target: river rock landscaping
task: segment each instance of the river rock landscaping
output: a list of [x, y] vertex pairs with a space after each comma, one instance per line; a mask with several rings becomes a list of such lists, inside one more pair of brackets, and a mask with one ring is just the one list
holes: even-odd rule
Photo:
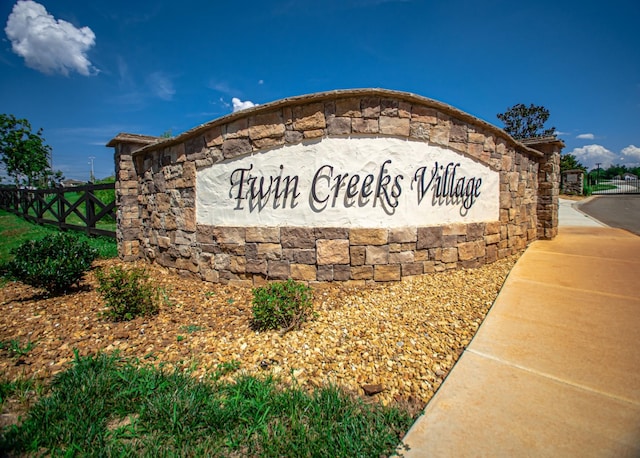
[[46, 381], [69, 366], [76, 350], [80, 355], [116, 352], [128, 358], [189, 372], [196, 378], [205, 379], [221, 365], [232, 364], [248, 374], [274, 373], [286, 382], [296, 381], [303, 387], [333, 383], [355, 394], [370, 396], [386, 405], [395, 402], [407, 403], [420, 410], [436, 391], [478, 329], [519, 255], [515, 255], [476, 269], [451, 271], [413, 277], [394, 283], [357, 287], [331, 283], [313, 284], [315, 317], [296, 330], [282, 334], [277, 331], [256, 332], [252, 326], [252, 287], [215, 284], [178, 276], [157, 265], [145, 265], [154, 285], [163, 290], [164, 300], [158, 315], [138, 318], [127, 322], [114, 322], [107, 319], [103, 300], [97, 291], [96, 269], [125, 264], [116, 259], [96, 261], [77, 290], [67, 295], [48, 297], [41, 291], [18, 282], [7, 282], [0, 289], [0, 335], [4, 344], [0, 352], [0, 373], [7, 379], [34, 377]]

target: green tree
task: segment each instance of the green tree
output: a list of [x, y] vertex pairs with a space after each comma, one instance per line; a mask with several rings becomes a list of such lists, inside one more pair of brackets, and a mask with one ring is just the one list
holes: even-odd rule
[[554, 135], [555, 127], [545, 129], [544, 126], [550, 115], [548, 110], [542, 106], [537, 106], [532, 104], [528, 107], [523, 104], [518, 104], [508, 108], [506, 112], [497, 114], [498, 119], [504, 123], [504, 130], [516, 139], [521, 139], [544, 136]]
[[561, 171], [572, 170], [579, 169], [585, 171], [587, 170], [585, 166], [578, 161], [574, 154], [562, 154], [560, 160], [560, 165]]
[[4, 165], [7, 175], [13, 178], [16, 185], [21, 185], [33, 186], [39, 183], [43, 184], [52, 178], [62, 179], [61, 172], [53, 173], [50, 167], [50, 161], [51, 148], [45, 143], [41, 129], [34, 133], [27, 119], [17, 119], [14, 115], [0, 114], [0, 159]]

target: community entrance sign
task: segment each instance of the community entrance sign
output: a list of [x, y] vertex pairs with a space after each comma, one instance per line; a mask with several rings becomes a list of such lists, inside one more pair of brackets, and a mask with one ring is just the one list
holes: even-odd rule
[[553, 137], [520, 143], [494, 126], [447, 105], [412, 94], [379, 89], [364, 89], [327, 92], [285, 99], [235, 112], [169, 139], [121, 133], [108, 144], [116, 149], [118, 244], [121, 257], [128, 260], [143, 258], [211, 282], [245, 282], [255, 285], [268, 280], [347, 281], [358, 284], [399, 280], [404, 277], [451, 269], [476, 267], [518, 252], [538, 238], [552, 238], [557, 234], [560, 141]]
[[294, 226], [317, 227], [404, 227], [426, 224], [433, 225], [463, 222], [493, 221], [499, 219], [499, 174], [477, 161], [438, 146], [392, 138], [328, 138], [320, 141], [283, 147], [216, 164], [199, 171], [197, 175], [197, 223], [215, 226]]

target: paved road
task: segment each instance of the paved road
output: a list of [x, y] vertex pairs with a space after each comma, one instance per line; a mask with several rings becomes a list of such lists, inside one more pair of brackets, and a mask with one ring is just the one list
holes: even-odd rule
[[578, 209], [583, 212], [612, 227], [625, 229], [637, 235], [640, 235], [640, 195], [617, 195], [613, 196], [599, 195], [583, 203], [577, 205]]

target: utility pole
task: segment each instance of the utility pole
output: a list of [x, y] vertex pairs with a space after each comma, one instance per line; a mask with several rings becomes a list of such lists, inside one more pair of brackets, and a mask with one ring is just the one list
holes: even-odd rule
[[89, 157], [90, 161], [89, 164], [91, 165], [90, 178], [91, 183], [95, 182], [94, 169], [94, 161], [95, 157], [91, 156]]

